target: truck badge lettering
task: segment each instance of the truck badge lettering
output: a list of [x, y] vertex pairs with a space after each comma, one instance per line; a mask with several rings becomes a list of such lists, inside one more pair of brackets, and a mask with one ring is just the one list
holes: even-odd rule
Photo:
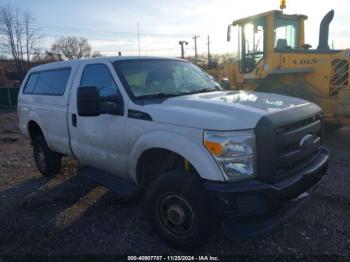
[[311, 59], [307, 59], [293, 60], [293, 63], [296, 64], [304, 65], [307, 64], [317, 64], [321, 62], [321, 59], [317, 58], [313, 58]]

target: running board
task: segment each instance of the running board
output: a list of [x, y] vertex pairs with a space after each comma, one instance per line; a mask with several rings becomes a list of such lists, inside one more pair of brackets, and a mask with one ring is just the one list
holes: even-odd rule
[[82, 166], [76, 170], [76, 175], [84, 177], [94, 181], [106, 187], [118, 195], [126, 197], [130, 197], [138, 195], [142, 191], [138, 186], [127, 180], [111, 174], [93, 167], [87, 166]]

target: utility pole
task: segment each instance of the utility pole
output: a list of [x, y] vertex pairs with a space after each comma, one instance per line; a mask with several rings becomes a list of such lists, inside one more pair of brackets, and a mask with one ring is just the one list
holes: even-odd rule
[[192, 38], [194, 39], [195, 47], [195, 63], [198, 64], [198, 60], [197, 45], [197, 38], [201, 37], [198, 35], [196, 35]]
[[210, 53], [210, 36], [208, 35], [207, 39], [208, 53], [208, 66], [210, 63], [211, 58]]
[[139, 31], [140, 33], [139, 26], [139, 21], [137, 21], [137, 28], [138, 42], [138, 54], [140, 57], [140, 36]]
[[181, 58], [184, 59], [185, 55], [184, 49], [184, 45], [188, 45], [188, 42], [186, 41], [179, 41], [179, 43], [181, 47]]

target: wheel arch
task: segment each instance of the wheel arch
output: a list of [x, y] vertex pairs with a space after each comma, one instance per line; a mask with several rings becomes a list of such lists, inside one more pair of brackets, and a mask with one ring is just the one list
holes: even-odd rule
[[215, 180], [223, 181], [223, 177], [219, 168], [212, 156], [202, 147], [183, 135], [170, 131], [161, 131], [157, 131], [149, 132], [139, 137], [135, 143], [128, 157], [128, 171], [132, 178], [136, 183], [140, 184], [140, 165], [144, 155], [153, 150], [161, 150], [180, 157], [184, 160], [187, 160], [191, 166], [202, 179]]
[[38, 135], [42, 135], [45, 139], [46, 140], [45, 136], [45, 132], [43, 128], [38, 122], [38, 121], [32, 119], [28, 121], [27, 125], [27, 129], [28, 135], [32, 142], [33, 140], [34, 142], [34, 138]]

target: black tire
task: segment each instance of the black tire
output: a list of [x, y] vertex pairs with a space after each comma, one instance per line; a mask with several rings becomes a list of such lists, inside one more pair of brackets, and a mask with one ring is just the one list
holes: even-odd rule
[[208, 239], [211, 233], [213, 225], [213, 220], [207, 204], [207, 197], [200, 178], [192, 174], [180, 171], [172, 171], [158, 177], [151, 185], [146, 193], [145, 200], [145, 213], [151, 227], [161, 240], [172, 247], [182, 250], [191, 250], [196, 249], [204, 245]]
[[38, 168], [42, 175], [48, 177], [52, 177], [60, 171], [61, 167], [61, 155], [57, 153], [52, 151], [48, 146], [43, 136], [38, 136], [34, 138], [33, 143], [33, 152], [35, 161]]

